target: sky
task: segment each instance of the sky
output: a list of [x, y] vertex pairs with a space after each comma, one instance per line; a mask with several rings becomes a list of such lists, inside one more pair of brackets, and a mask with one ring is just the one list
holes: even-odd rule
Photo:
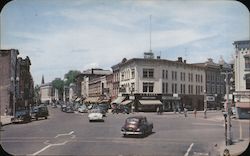
[[221, 0], [201, 0], [199, 1], [185, 0], [176, 1], [164, 0], [70, 0], [14, 0], [4, 6], [1, 12], [1, 49], [18, 49], [22, 58], [29, 56], [31, 63], [31, 71], [35, 84], [40, 84], [43, 74], [46, 82], [49, 82], [58, 77], [63, 79], [64, 74], [71, 70], [78, 70], [82, 72], [87, 69], [95, 67], [112, 70], [110, 67], [120, 62], [124, 58], [142, 58], [144, 52], [148, 52], [150, 48], [150, 15], [151, 17], [151, 47], [155, 56], [161, 56], [162, 59], [175, 60], [180, 56], [187, 60], [187, 63], [193, 63], [204, 62], [211, 57], [216, 63], [222, 56], [226, 62], [231, 60], [234, 53], [234, 47], [232, 43], [235, 41], [249, 39], [249, 11], [244, 5], [237, 1]]

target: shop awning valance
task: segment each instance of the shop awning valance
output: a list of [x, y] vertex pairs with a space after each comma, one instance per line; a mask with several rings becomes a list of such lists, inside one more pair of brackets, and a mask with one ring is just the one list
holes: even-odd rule
[[112, 100], [111, 104], [116, 104], [114, 103], [118, 104], [121, 104], [122, 102], [125, 98], [126, 97], [121, 96], [119, 97], [117, 97], [113, 102]]
[[99, 97], [89, 97], [85, 99], [84, 102], [89, 103], [87, 102], [91, 103], [95, 103], [99, 102]]
[[145, 105], [162, 105], [162, 102], [159, 100], [139, 100], [140, 104]]
[[126, 100], [121, 103], [122, 105], [126, 105], [132, 102], [132, 100]]

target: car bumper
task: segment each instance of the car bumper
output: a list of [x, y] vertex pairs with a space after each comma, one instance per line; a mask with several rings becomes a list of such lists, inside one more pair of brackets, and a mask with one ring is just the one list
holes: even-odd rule
[[121, 131], [122, 134], [127, 135], [142, 135], [142, 132], [130, 131]]

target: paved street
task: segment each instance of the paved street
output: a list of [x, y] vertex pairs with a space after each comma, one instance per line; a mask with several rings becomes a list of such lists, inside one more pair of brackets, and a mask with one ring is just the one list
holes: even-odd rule
[[[186, 119], [183, 114], [165, 113], [162, 115], [156, 115], [156, 113], [135, 113], [138, 115], [143, 115], [147, 116], [148, 120], [153, 122], [154, 126], [153, 133], [142, 138], [136, 137], [128, 137], [124, 138], [120, 133], [120, 129], [127, 117], [135, 114], [112, 114], [108, 113], [105, 122], [88, 122], [87, 113], [83, 114], [79, 113], [65, 113], [60, 111], [60, 108], [50, 108], [49, 105], [50, 114], [49, 118], [45, 120], [34, 121], [30, 123], [24, 124], [7, 125], [2, 128], [1, 133], [1, 144], [5, 150], [11, 154], [18, 155], [30, 154], [31, 155], [166, 155], [181, 156], [214, 155], [218, 154], [219, 145], [224, 143], [224, 130], [223, 121], [210, 117], [213, 116], [219, 116], [221, 112], [208, 112], [208, 119], [204, 119], [202, 112], [198, 113], [197, 118], [194, 118], [193, 114], [189, 114]], [[242, 138], [249, 138], [249, 122], [242, 122]], [[240, 134], [239, 129], [239, 122], [233, 120], [233, 138], [238, 139]], [[216, 143], [218, 146], [214, 147]]]

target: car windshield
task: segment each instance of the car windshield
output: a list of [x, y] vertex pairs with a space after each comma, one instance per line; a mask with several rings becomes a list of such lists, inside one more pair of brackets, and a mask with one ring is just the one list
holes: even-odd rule
[[126, 123], [133, 124], [138, 124], [139, 120], [138, 118], [128, 118], [127, 120], [126, 118]]
[[15, 115], [18, 116], [28, 114], [28, 111], [26, 110], [20, 110], [22, 111], [17, 111]]
[[100, 113], [102, 111], [99, 109], [93, 109], [92, 108], [91, 113]]

